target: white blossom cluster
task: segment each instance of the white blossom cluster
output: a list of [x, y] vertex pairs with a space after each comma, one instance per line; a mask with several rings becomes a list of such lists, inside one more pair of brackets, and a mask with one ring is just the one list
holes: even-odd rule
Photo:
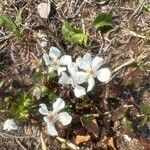
[[[48, 67], [48, 72], [50, 72], [57, 71], [59, 78], [59, 84], [66, 85], [71, 85], [74, 89], [74, 93], [76, 97], [80, 97], [84, 95], [88, 92], [92, 90], [95, 84], [95, 78], [96, 78], [100, 81], [106, 83], [110, 80], [111, 75], [111, 71], [107, 68], [100, 68], [103, 64], [103, 60], [101, 57], [97, 56], [93, 58], [92, 57], [90, 53], [86, 53], [83, 57], [78, 57], [74, 63], [70, 55], [63, 55], [62, 57], [60, 50], [59, 50], [55, 47], [51, 47], [49, 53], [50, 54], [44, 53], [43, 55], [43, 59], [45, 63]], [[58, 122], [65, 126], [69, 124], [72, 120], [72, 117], [66, 112], [61, 112], [63, 108], [64, 110], [65, 104], [65, 102], [60, 98], [59, 98], [53, 103], [52, 107], [53, 109], [52, 111], [48, 111], [47, 107], [44, 103], [40, 104], [39, 113], [40, 113], [45, 116], [43, 118], [47, 125], [47, 133], [52, 136], [58, 136], [58, 133], [54, 125]], [[3, 129], [9, 131], [18, 129], [17, 125], [13, 119], [7, 119], [4, 123]], [[87, 89], [81, 85], [84, 83], [88, 83]]]
[[[49, 54], [45, 53], [43, 55], [43, 59], [45, 63], [48, 67], [48, 72], [57, 71], [59, 78], [60, 76], [58, 83], [64, 85], [72, 85], [72, 86], [74, 89], [74, 93], [76, 97], [80, 97], [86, 94], [86, 92], [88, 92], [92, 90], [95, 84], [95, 82], [94, 78], [96, 78], [100, 81], [106, 83], [110, 80], [111, 74], [111, 72], [109, 68], [101, 68], [101, 67], [103, 64], [103, 60], [101, 57], [97, 56], [93, 58], [92, 57], [90, 53], [86, 53], [83, 57], [78, 57], [74, 63], [70, 55], [63, 55], [62, 57], [60, 50], [55, 47], [51, 46], [53, 47], [50, 47]], [[81, 85], [84, 83], [88, 83], [87, 89]]]

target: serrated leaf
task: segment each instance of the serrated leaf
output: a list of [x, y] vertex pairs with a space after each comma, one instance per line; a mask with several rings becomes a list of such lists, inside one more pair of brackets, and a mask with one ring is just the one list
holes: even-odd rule
[[93, 22], [93, 26], [94, 25], [96, 29], [101, 28], [107, 27], [111, 27], [112, 25], [112, 19], [113, 19], [111, 14], [107, 13], [103, 13], [99, 14]]
[[148, 115], [150, 114], [150, 106], [143, 104], [141, 104], [140, 109], [143, 114], [147, 116]]
[[61, 31], [65, 40], [69, 41], [70, 43], [74, 43], [82, 45], [83, 44], [85, 46], [87, 46], [87, 39], [88, 37], [86, 33], [83, 33], [85, 32], [81, 29], [73, 27], [72, 26], [70, 23], [66, 22], [65, 22], [62, 27]]

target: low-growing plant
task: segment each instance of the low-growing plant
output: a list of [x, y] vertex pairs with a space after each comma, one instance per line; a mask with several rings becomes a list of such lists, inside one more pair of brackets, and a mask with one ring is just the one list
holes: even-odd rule
[[94, 25], [96, 29], [100, 29], [98, 28], [103, 29], [104, 29], [108, 27], [111, 27], [112, 25], [112, 21], [113, 19], [111, 14], [109, 13], [102, 13], [98, 15], [95, 19], [92, 24]]
[[31, 109], [34, 99], [31, 95], [32, 94], [30, 94], [25, 91], [21, 91], [18, 95], [16, 99], [15, 100], [13, 108], [12, 106], [11, 115], [15, 118], [16, 118], [20, 120], [24, 120], [29, 119], [31, 112], [32, 109]]
[[73, 43], [83, 45], [86, 47], [87, 47], [87, 43], [88, 35], [86, 32], [81, 29], [74, 27], [70, 23], [66, 22], [64, 22], [64, 23], [61, 30], [62, 34], [65, 39], [66, 40], [71, 43]]
[[4, 27], [5, 28], [11, 32], [12, 32], [12, 36], [16, 39], [18, 40], [22, 38], [24, 33], [24, 29], [26, 29], [21, 25], [22, 21], [21, 15], [22, 13], [22, 9], [20, 9], [17, 13], [15, 21], [14, 19], [13, 19], [8, 15], [2, 15], [1, 13], [0, 18], [0, 27]]

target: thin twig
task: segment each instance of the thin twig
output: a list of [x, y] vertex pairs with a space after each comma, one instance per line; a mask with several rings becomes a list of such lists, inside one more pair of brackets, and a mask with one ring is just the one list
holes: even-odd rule
[[24, 150], [27, 150], [21, 143], [18, 139], [15, 138], [16, 143]]
[[141, 60], [146, 58], [147, 57], [149, 56], [147, 55], [142, 54], [144, 53], [144, 52], [136, 58], [133, 58], [122, 64], [113, 70], [113, 73], [115, 73], [125, 67], [131, 65], [131, 64], [140, 62]]
[[80, 148], [72, 143], [62, 138], [58, 137], [56, 137], [58, 141], [59, 141], [66, 144], [66, 145], [72, 149], [77, 150], [81, 149]]
[[146, 1], [144, 1], [133, 13], [128, 20], [127, 23], [134, 17], [138, 16], [140, 14], [142, 10], [144, 5], [145, 5]]

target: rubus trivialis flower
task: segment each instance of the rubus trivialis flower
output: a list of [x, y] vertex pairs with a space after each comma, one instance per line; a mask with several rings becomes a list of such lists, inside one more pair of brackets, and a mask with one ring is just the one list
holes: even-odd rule
[[62, 125], [66, 126], [66, 125], [70, 124], [71, 120], [72, 122], [72, 117], [66, 112], [59, 112], [65, 107], [65, 103], [62, 99], [58, 98], [53, 104], [53, 109], [52, 111], [48, 111], [47, 107], [46, 105], [42, 103], [43, 104], [40, 104], [39, 112], [43, 115], [45, 116], [43, 118], [47, 125], [47, 130], [48, 134], [50, 134], [52, 136], [57, 136], [58, 134], [58, 133], [55, 127], [55, 124], [58, 120], [61, 124], [62, 122]]
[[69, 64], [68, 65], [67, 67], [69, 75], [68, 76], [66, 72], [62, 72], [62, 74], [58, 82], [63, 85], [72, 85], [74, 89], [74, 93], [76, 97], [80, 97], [86, 94], [85, 88], [79, 85], [80, 84], [84, 82], [85, 80], [84, 74], [83, 72], [79, 72], [78, 69], [78, 65], [77, 67], [76, 63], [73, 62]]
[[50, 46], [49, 55], [46, 53], [43, 54], [43, 59], [45, 63], [45, 65], [49, 66], [48, 67], [48, 71], [51, 72], [56, 70], [58, 73], [58, 75], [62, 74], [60, 73], [66, 70], [65, 64], [66, 66], [67, 64], [72, 62], [72, 60], [71, 56], [67, 55], [63, 55], [61, 58], [61, 54], [60, 50], [55, 47], [52, 46], [51, 48]]
[[94, 58], [92, 58], [90, 53], [86, 53], [83, 57], [84, 58], [80, 57], [79, 56], [76, 60], [76, 63], [81, 70], [84, 71], [84, 77], [86, 78], [86, 82], [88, 82], [88, 86], [87, 91], [91, 91], [95, 84], [95, 82], [94, 78], [97, 78], [99, 81], [104, 82], [108, 82], [110, 78], [111, 74], [110, 70], [108, 68], [104, 68], [100, 69], [100, 68], [102, 65], [103, 60], [102, 58], [97, 56]]
[[13, 130], [17, 130], [18, 128], [18, 127], [13, 119], [8, 119], [4, 122], [3, 129], [9, 131]]

